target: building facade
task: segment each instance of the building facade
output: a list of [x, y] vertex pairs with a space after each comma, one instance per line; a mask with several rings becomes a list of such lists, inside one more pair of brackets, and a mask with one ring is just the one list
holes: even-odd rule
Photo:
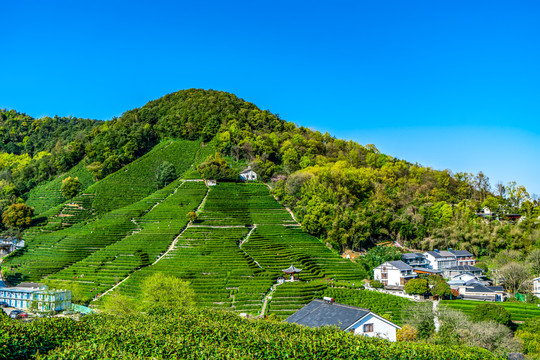
[[476, 260], [473, 254], [466, 250], [454, 250], [450, 249], [449, 252], [453, 254], [456, 258], [457, 264], [458, 266], [467, 265], [473, 266], [476, 264]]
[[239, 175], [241, 180], [248, 181], [253, 181], [257, 180], [258, 176], [257, 175], [251, 168], [252, 167], [248, 167], [248, 168], [242, 171]]
[[71, 307], [71, 292], [66, 290], [49, 290], [46, 285], [35, 283], [22, 283], [14, 287], [8, 287], [4, 286], [0, 287], [0, 302], [5, 302], [11, 307], [22, 309], [34, 309], [40, 311], [60, 311], [68, 309]]
[[426, 268], [430, 265], [426, 259], [422, 253], [404, 253], [406, 254], [402, 254], [401, 259], [403, 262], [412, 267], [422, 268]]
[[538, 277], [532, 280], [533, 284], [533, 295], [534, 295], [540, 298], [540, 277]]
[[457, 260], [454, 254], [448, 251], [443, 251], [436, 250], [430, 251], [423, 253], [429, 264], [428, 267], [431, 269], [439, 270], [443, 270], [457, 265]]
[[374, 269], [374, 279], [379, 281], [385, 286], [404, 286], [406, 282], [413, 278], [417, 278], [417, 275], [412, 267], [403, 262], [404, 261], [389, 261], [382, 264], [375, 268]]

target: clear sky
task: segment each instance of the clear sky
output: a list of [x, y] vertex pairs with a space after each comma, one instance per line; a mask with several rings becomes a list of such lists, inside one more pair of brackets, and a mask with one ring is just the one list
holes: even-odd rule
[[528, 188], [530, 193], [540, 193], [540, 2], [536, 1], [262, 1], [63, 1], [1, 0], [0, 5], [0, 107], [12, 108], [35, 117], [54, 115], [107, 119], [171, 92], [188, 88], [202, 88], [229, 91], [292, 122], [364, 144], [373, 143], [384, 153], [438, 169], [473, 172], [483, 171], [493, 183], [514, 180]]

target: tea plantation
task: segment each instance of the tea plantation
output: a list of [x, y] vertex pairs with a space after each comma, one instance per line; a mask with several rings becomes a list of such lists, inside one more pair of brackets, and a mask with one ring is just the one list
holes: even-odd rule
[[[293, 220], [288, 212], [273, 198], [265, 185], [256, 183], [221, 183], [210, 188], [197, 220], [184, 231], [171, 251], [157, 263], [132, 274], [118, 289], [121, 293], [136, 297], [140, 296], [140, 285], [146, 276], [158, 272], [175, 275], [190, 282], [197, 295], [199, 306], [228, 309], [238, 312], [261, 314], [264, 297], [270, 294], [278, 279], [284, 275], [282, 270], [293, 264], [302, 270], [300, 284], [311, 284], [305, 281], [328, 278], [334, 278], [360, 282], [365, 276], [363, 269], [334, 253], [317, 239], [303, 232]], [[271, 301], [270, 310], [284, 315], [292, 313], [305, 303], [304, 298], [278, 304], [276, 299]], [[303, 285], [311, 298], [323, 287]], [[278, 291], [289, 284], [277, 286]]]
[[175, 312], [164, 312], [157, 314], [141, 314], [128, 317], [97, 315], [87, 316], [79, 322], [64, 318], [42, 319], [27, 323], [10, 321], [4, 317], [0, 320], [0, 358], [7, 359], [211, 359], [351, 359], [404, 359], [424, 360], [431, 359], [495, 359], [493, 355], [486, 350], [478, 348], [442, 346], [423, 343], [391, 342], [381, 339], [358, 336], [332, 328], [311, 329], [295, 325], [261, 320], [247, 320], [226, 312], [197, 309], [179, 310]]

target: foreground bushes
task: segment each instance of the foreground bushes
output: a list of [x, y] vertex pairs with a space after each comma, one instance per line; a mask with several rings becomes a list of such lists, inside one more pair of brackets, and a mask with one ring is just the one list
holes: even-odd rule
[[41, 319], [29, 324], [4, 319], [0, 324], [0, 358], [27, 359], [39, 352], [38, 359], [73, 359], [118, 358], [129, 359], [152, 358], [158, 359], [167, 358], [259, 358], [332, 359], [366, 358], [373, 359], [489, 359], [494, 357], [486, 350], [463, 347], [456, 348], [414, 343], [391, 343], [385, 340], [360, 337], [330, 328], [320, 329], [308, 329], [298, 326], [266, 321], [248, 321], [230, 313], [202, 310], [180, 310], [176, 312], [119, 317], [100, 315], [90, 316], [79, 322], [63, 319]]

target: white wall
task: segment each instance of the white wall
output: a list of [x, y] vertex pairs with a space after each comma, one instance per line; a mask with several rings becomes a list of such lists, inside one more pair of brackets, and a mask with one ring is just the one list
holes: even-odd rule
[[374, 271], [374, 279], [379, 281], [383, 283], [384, 284], [392, 286], [400, 286], [401, 272], [399, 269], [392, 268], [391, 266], [387, 266], [387, 269], [388, 279], [382, 279], [382, 268], [375, 268]]
[[257, 180], [257, 174], [253, 171], [251, 170], [248, 172], [240, 174], [240, 178], [244, 180]]
[[[371, 314], [369, 314], [351, 327], [356, 335], [360, 335], [374, 337], [379, 337], [395, 342], [396, 340], [396, 333], [397, 329], [393, 326], [386, 322], [376, 317]], [[367, 333], [363, 332], [363, 324], [373, 324], [373, 332]]]

